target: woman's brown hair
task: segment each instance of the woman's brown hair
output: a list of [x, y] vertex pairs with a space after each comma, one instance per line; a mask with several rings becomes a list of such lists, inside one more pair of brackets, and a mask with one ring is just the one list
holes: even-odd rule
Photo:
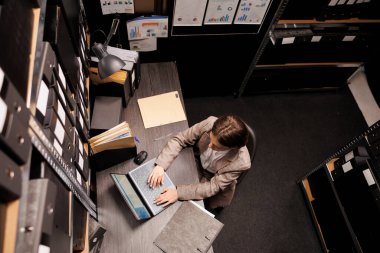
[[218, 142], [222, 145], [229, 148], [239, 148], [245, 146], [248, 140], [249, 133], [247, 128], [245, 124], [238, 116], [232, 115], [225, 115], [227, 116], [222, 116], [217, 119], [214, 123], [212, 130], [213, 135], [217, 137]]

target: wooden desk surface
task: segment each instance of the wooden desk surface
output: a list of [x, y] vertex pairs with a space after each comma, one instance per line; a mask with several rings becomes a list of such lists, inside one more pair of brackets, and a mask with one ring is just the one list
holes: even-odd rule
[[[96, 174], [97, 186], [97, 195], [98, 219], [100, 223], [104, 225], [107, 230], [100, 252], [114, 253], [125, 252], [141, 253], [149, 252], [162, 252], [153, 243], [154, 240], [169, 221], [181, 203], [177, 202], [156, 216], [146, 221], [137, 221], [130, 210], [115, 186], [109, 174], [112, 172], [121, 173], [126, 173], [136, 166], [131, 159], [123, 163], [115, 166]], [[145, 129], [143, 123], [137, 102], [137, 99], [177, 90], [180, 94], [183, 102], [179, 79], [175, 63], [171, 62], [165, 63], [150, 63], [141, 65], [141, 80], [139, 88], [130, 101], [125, 111], [125, 119], [129, 124], [133, 133], [140, 141], [137, 145], [138, 152], [145, 149], [148, 153], [148, 160], [156, 157], [171, 136], [154, 141], [154, 139], [176, 133], [184, 129], [188, 128], [188, 122], [184, 121], [148, 129]], [[198, 182], [198, 175], [192, 149], [189, 148], [182, 151], [167, 172], [174, 184], [186, 184]]]

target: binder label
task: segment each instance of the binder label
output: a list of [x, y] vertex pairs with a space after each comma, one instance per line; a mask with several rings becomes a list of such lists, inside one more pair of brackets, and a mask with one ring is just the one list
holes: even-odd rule
[[368, 186], [374, 185], [375, 183], [375, 181], [371, 172], [370, 169], [367, 169], [363, 171], [363, 174], [367, 182]]
[[59, 117], [63, 123], [63, 124], [67, 124], [65, 122], [66, 115], [63, 107], [60, 101], [58, 99], [58, 104], [57, 113]]
[[0, 133], [2, 133], [6, 119], [7, 113], [7, 106], [5, 102], [0, 97]]
[[79, 155], [79, 162], [78, 163], [81, 169], [83, 170], [84, 161], [80, 153]]
[[37, 103], [36, 107], [42, 114], [44, 117], [46, 114], [47, 106], [49, 93], [49, 89], [47, 85], [43, 79], [40, 84], [39, 91], [37, 99]]
[[342, 165], [342, 168], [345, 174], [346, 173], [349, 171], [353, 169], [353, 168], [350, 162], [348, 162]]
[[64, 75], [60, 65], [58, 63], [59, 71], [59, 77], [62, 83], [66, 90], [66, 79]]
[[345, 160], [346, 162], [354, 158], [354, 152], [352, 151], [350, 152], [345, 155]]
[[54, 132], [55, 136], [56, 136], [60, 143], [61, 144], [63, 144], [64, 136], [64, 129], [62, 125], [59, 121], [58, 119], [56, 122], [56, 126]]
[[61, 157], [63, 154], [63, 150], [62, 148], [56, 139], [55, 137], [54, 140], [53, 145], [57, 151], [60, 155]]

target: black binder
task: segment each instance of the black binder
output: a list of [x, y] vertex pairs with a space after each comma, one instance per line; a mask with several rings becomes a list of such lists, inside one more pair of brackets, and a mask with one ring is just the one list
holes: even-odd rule
[[50, 239], [52, 234], [53, 224], [56, 208], [55, 210], [56, 194], [57, 188], [49, 179], [35, 179], [28, 182], [28, 198], [26, 214], [26, 228], [33, 228], [33, 229], [24, 234], [24, 243], [22, 244], [25, 248], [21, 252], [26, 252], [31, 250], [31, 252], [38, 252], [40, 244], [50, 247]]
[[[8, 155], [12, 157], [18, 164], [22, 164], [27, 162], [30, 154], [31, 146], [31, 141], [28, 133], [27, 128], [14, 114], [9, 111], [9, 106], [5, 106], [8, 108], [0, 108], [6, 110], [5, 116], [4, 114], [5, 120], [4, 125], [0, 131], [0, 145]], [[0, 97], [2, 107], [6, 105]]]
[[16, 163], [0, 150], [0, 162], [1, 160], [0, 167], [0, 198], [2, 202], [4, 201], [6, 202], [14, 200], [18, 198], [21, 194], [21, 185], [22, 181], [21, 174], [21, 169]]
[[8, 110], [18, 117], [18, 118], [24, 125], [28, 125], [29, 123], [29, 111], [26, 107], [25, 101], [24, 100], [11, 82], [5, 75], [4, 77], [4, 81], [1, 87], [1, 97], [8, 106]]
[[221, 230], [225, 225], [211, 216], [199, 207], [198, 208], [194, 202], [185, 201], [181, 205], [169, 222], [164, 228], [153, 243], [164, 252], [201, 252], [206, 253]]

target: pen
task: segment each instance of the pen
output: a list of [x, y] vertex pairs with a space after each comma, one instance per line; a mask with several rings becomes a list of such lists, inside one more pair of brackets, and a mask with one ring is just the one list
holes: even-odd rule
[[172, 135], [172, 132], [164, 136], [159, 137], [155, 139], [154, 140], [154, 141], [158, 141], [159, 140], [164, 139]]

